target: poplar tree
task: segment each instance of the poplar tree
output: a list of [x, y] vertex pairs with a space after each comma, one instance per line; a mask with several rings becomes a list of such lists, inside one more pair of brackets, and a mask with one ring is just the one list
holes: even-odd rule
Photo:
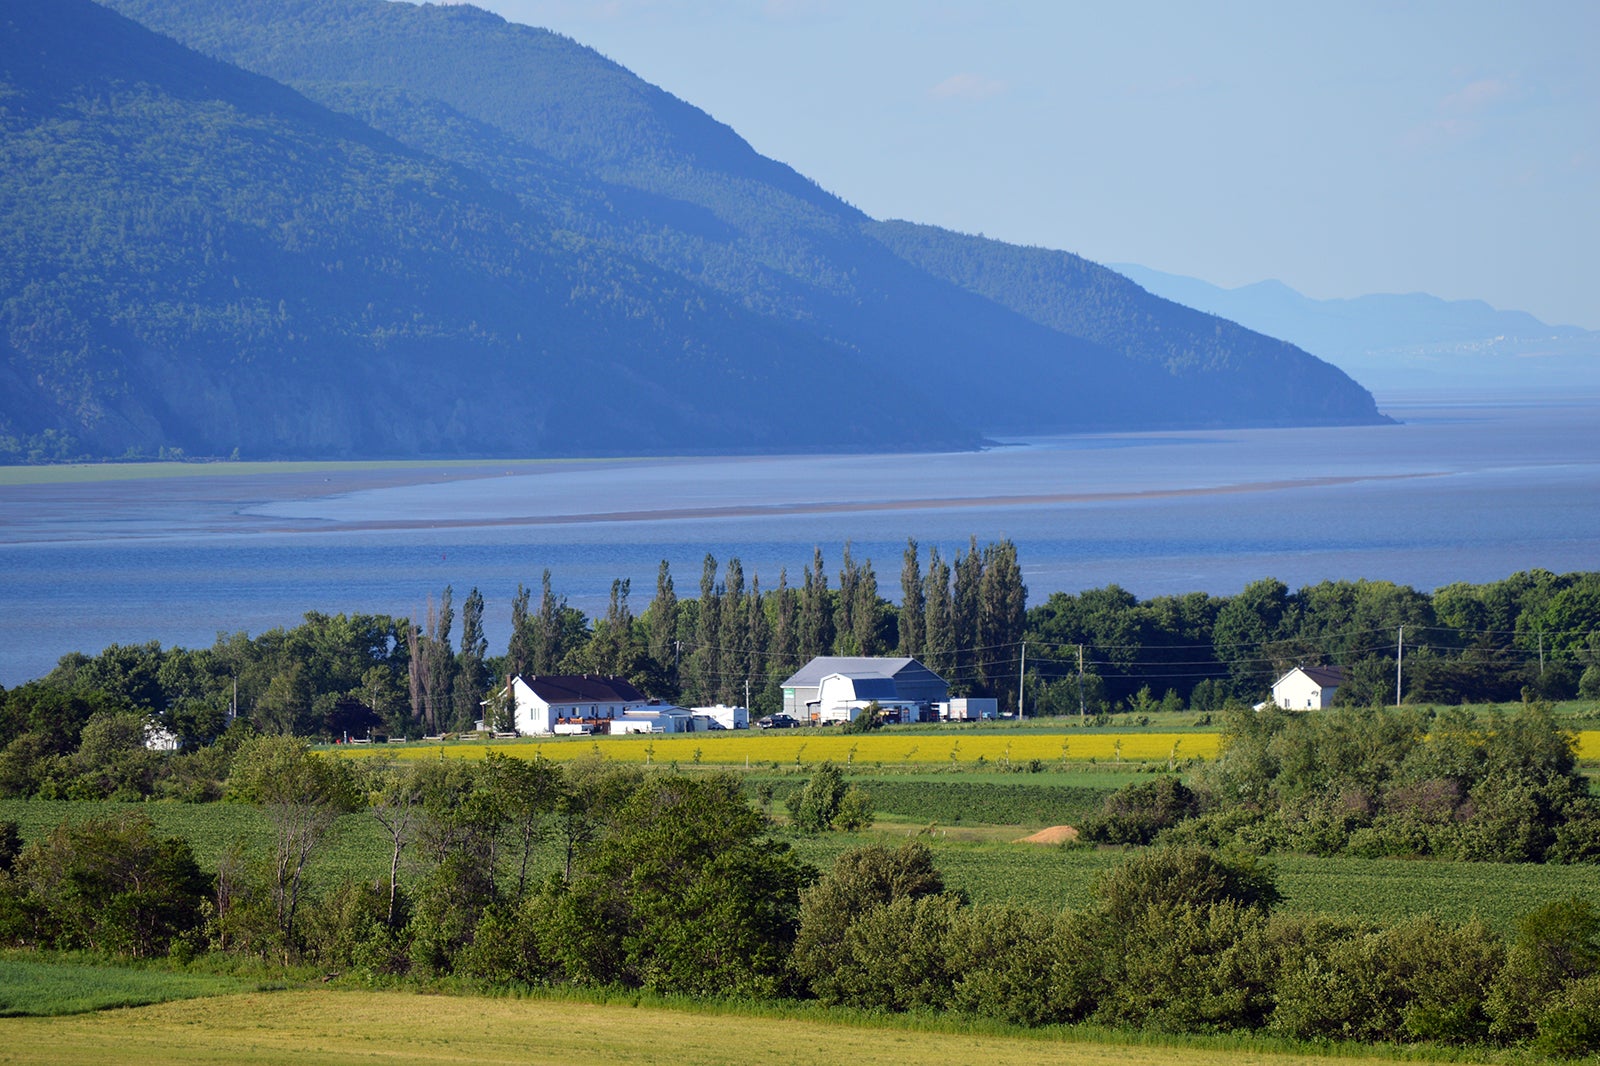
[[771, 644], [771, 655], [767, 662], [768, 673], [774, 676], [775, 681], [785, 678], [799, 666], [800, 615], [799, 594], [788, 584], [786, 569], [781, 569], [778, 588], [775, 593], [774, 616]]
[[957, 684], [967, 687], [976, 679], [977, 648], [981, 643], [979, 632], [980, 596], [982, 573], [982, 559], [973, 536], [966, 552], [958, 552], [954, 570], [954, 588], [951, 611], [955, 656], [954, 669]]
[[814, 547], [813, 563], [806, 569], [800, 607], [801, 613], [800, 657], [805, 661], [817, 656], [829, 654], [833, 644], [832, 612], [830, 608], [827, 577], [820, 547]]
[[951, 570], [935, 546], [930, 549], [928, 568], [924, 583], [925, 593], [924, 664], [947, 680], [952, 680], [954, 672], [956, 643], [951, 592]]
[[554, 674], [565, 651], [562, 627], [562, 616], [566, 606], [564, 597], [559, 600], [553, 592], [550, 569], [546, 568], [542, 573], [540, 608], [533, 625], [533, 673], [538, 674]]
[[511, 633], [507, 649], [504, 682], [509, 685], [512, 679], [530, 671], [533, 660], [532, 637], [528, 610], [531, 592], [519, 581], [512, 604]]
[[1020, 648], [1025, 626], [1026, 596], [1015, 544], [1007, 538], [999, 542], [985, 546], [980, 584], [979, 643], [985, 650], [979, 655], [980, 673], [985, 684], [1006, 707], [1015, 704]]
[[746, 602], [745, 581], [741, 560], [732, 556], [726, 563], [718, 610], [719, 674], [715, 688], [717, 701], [729, 705], [741, 704], [746, 679], [749, 675], [748, 612]]
[[454, 690], [455, 714], [455, 729], [466, 730], [472, 727], [488, 684], [488, 669], [486, 664], [487, 642], [483, 627], [484, 597], [475, 586], [462, 605], [462, 630]]
[[880, 635], [880, 603], [875, 572], [870, 559], [857, 566], [851, 595], [854, 602], [851, 609], [852, 630], [858, 654], [866, 656], [882, 655], [884, 648]]
[[921, 659], [923, 655], [926, 610], [919, 547], [915, 539], [908, 539], [903, 559], [901, 578], [902, 599], [899, 614], [898, 637], [898, 650], [900, 655]]
[[851, 655], [864, 654], [860, 647], [854, 619], [860, 572], [852, 556], [851, 543], [847, 540], [843, 547], [838, 593], [833, 614], [834, 630], [833, 651], [840, 655]]
[[676, 688], [680, 684], [676, 660], [676, 644], [678, 605], [668, 560], [664, 559], [659, 564], [655, 597], [648, 609], [648, 652]]
[[[774, 678], [771, 663], [772, 629], [769, 620], [766, 600], [761, 593], [759, 574], [753, 578], [751, 590], [746, 599], [748, 663], [748, 675], [751, 680], [750, 691], [753, 697], [781, 678]], [[748, 707], [749, 700], [739, 701]]]
[[721, 666], [718, 642], [720, 634], [720, 596], [717, 584], [717, 560], [708, 552], [703, 562], [695, 635], [695, 646], [690, 657], [690, 675], [686, 689], [692, 700], [707, 702], [715, 695]]
[[452, 708], [451, 696], [455, 671], [455, 665], [450, 636], [454, 621], [451, 586], [447, 585], [443, 591], [437, 611], [430, 598], [427, 611], [427, 631], [422, 650], [429, 661], [424, 700], [424, 713], [431, 733], [440, 733], [447, 721], [445, 716]]

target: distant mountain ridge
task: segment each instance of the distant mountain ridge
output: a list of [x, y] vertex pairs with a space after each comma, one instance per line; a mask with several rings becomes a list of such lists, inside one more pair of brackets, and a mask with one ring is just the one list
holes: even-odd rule
[[1480, 299], [1449, 301], [1427, 294], [1376, 294], [1344, 299], [1314, 299], [1274, 279], [1229, 289], [1194, 278], [1157, 271], [1134, 264], [1115, 264], [1111, 267], [1157, 295], [1282, 338], [1333, 363], [1376, 390], [1464, 389], [1525, 394], [1570, 394], [1575, 387], [1600, 395], [1600, 332], [1573, 326], [1546, 324], [1527, 312], [1495, 309]]
[[1017, 292], [949, 267], [955, 250], [988, 261], [990, 279], [1036, 252], [920, 226], [915, 234], [868, 218], [786, 166], [758, 155], [730, 129], [571, 40], [475, 9], [350, 0], [111, 0], [133, 24], [86, 0], [19, 0], [0, 15], [0, 356], [0, 454], [82, 450], [312, 456], [615, 454], [670, 451], [973, 447], [983, 434], [1213, 425], [1373, 422], [1381, 419], [1368, 392], [1303, 351], [1148, 295], [1095, 264], [1049, 252], [1074, 268]]

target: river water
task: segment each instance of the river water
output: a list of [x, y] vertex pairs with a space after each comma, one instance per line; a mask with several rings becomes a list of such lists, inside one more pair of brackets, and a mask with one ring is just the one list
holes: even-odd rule
[[1387, 407], [1401, 425], [1370, 427], [1095, 435], [1014, 441], [972, 453], [453, 464], [448, 466], [316, 467], [281, 473], [186, 471], [187, 476], [0, 487], [0, 685], [44, 674], [66, 652], [155, 639], [167, 644], [209, 645], [220, 633], [295, 624], [305, 610], [413, 613], [450, 583], [459, 602], [474, 585], [484, 591], [491, 652], [503, 651], [516, 584], [536, 586], [543, 568], [574, 607], [602, 609], [613, 578], [631, 579], [636, 613], [649, 603], [659, 560], [669, 560], [679, 596], [696, 596], [702, 557], [734, 555], [770, 589], [784, 567], [794, 582], [817, 544], [834, 571], [844, 542], [875, 563], [882, 593], [897, 600], [901, 553], [909, 536], [950, 556], [972, 537], [1016, 541], [1031, 598], [1117, 583], [1141, 596], [1202, 590], [1226, 595], [1265, 575], [1297, 587], [1326, 579], [1383, 578], [1430, 589], [1452, 581], [1491, 582], [1523, 568], [1600, 569], [1600, 402]]

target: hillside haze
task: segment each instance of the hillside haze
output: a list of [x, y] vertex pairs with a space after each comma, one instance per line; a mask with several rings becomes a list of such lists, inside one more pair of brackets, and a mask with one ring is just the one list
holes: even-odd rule
[[1331, 362], [1378, 391], [1404, 390], [1499, 396], [1544, 396], [1600, 395], [1600, 333], [1568, 325], [1550, 325], [1523, 311], [1495, 309], [1481, 300], [1446, 300], [1425, 293], [1375, 294], [1343, 299], [1314, 299], [1274, 279], [1230, 289], [1132, 264], [1115, 264], [1115, 268], [1145, 288], [1164, 297], [1286, 339]]
[[2, 112], [0, 445], [15, 457], [136, 452], [304, 456], [507, 455], [972, 447], [983, 434], [1212, 425], [1320, 424], [1381, 421], [1369, 394], [1344, 375], [1296, 348], [1158, 298], [1079, 258], [870, 219], [784, 165], [758, 155], [730, 129], [571, 40], [466, 7], [417, 7], [374, 0], [115, 0], [119, 15], [83, 0], [21, 0], [0, 16]]

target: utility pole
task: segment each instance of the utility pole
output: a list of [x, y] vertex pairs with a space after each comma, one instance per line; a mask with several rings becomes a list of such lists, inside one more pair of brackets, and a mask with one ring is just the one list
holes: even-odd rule
[[748, 711], [750, 704], [750, 680], [747, 676], [744, 681], [745, 703], [745, 707]]
[[1021, 643], [1021, 657], [1019, 671], [1019, 685], [1017, 697], [1017, 720], [1022, 721], [1024, 711], [1023, 698], [1023, 688], [1025, 676], [1026, 660], [1026, 643], [1024, 639]]
[[1404, 644], [1403, 643], [1404, 625], [1399, 626], [1397, 648], [1396, 686], [1395, 691], [1395, 706], [1399, 707], [1401, 703], [1403, 659]]
[[1545, 671], [1545, 664], [1544, 649], [1542, 635], [1542, 627], [1538, 632], [1539, 664], [1539, 675], [1542, 679]]
[[1078, 666], [1077, 683], [1080, 706], [1080, 719], [1086, 718], [1086, 708], [1083, 685], [1084, 679], [1084, 651], [1083, 646], [1080, 642], [1077, 646], [1078, 660]]

